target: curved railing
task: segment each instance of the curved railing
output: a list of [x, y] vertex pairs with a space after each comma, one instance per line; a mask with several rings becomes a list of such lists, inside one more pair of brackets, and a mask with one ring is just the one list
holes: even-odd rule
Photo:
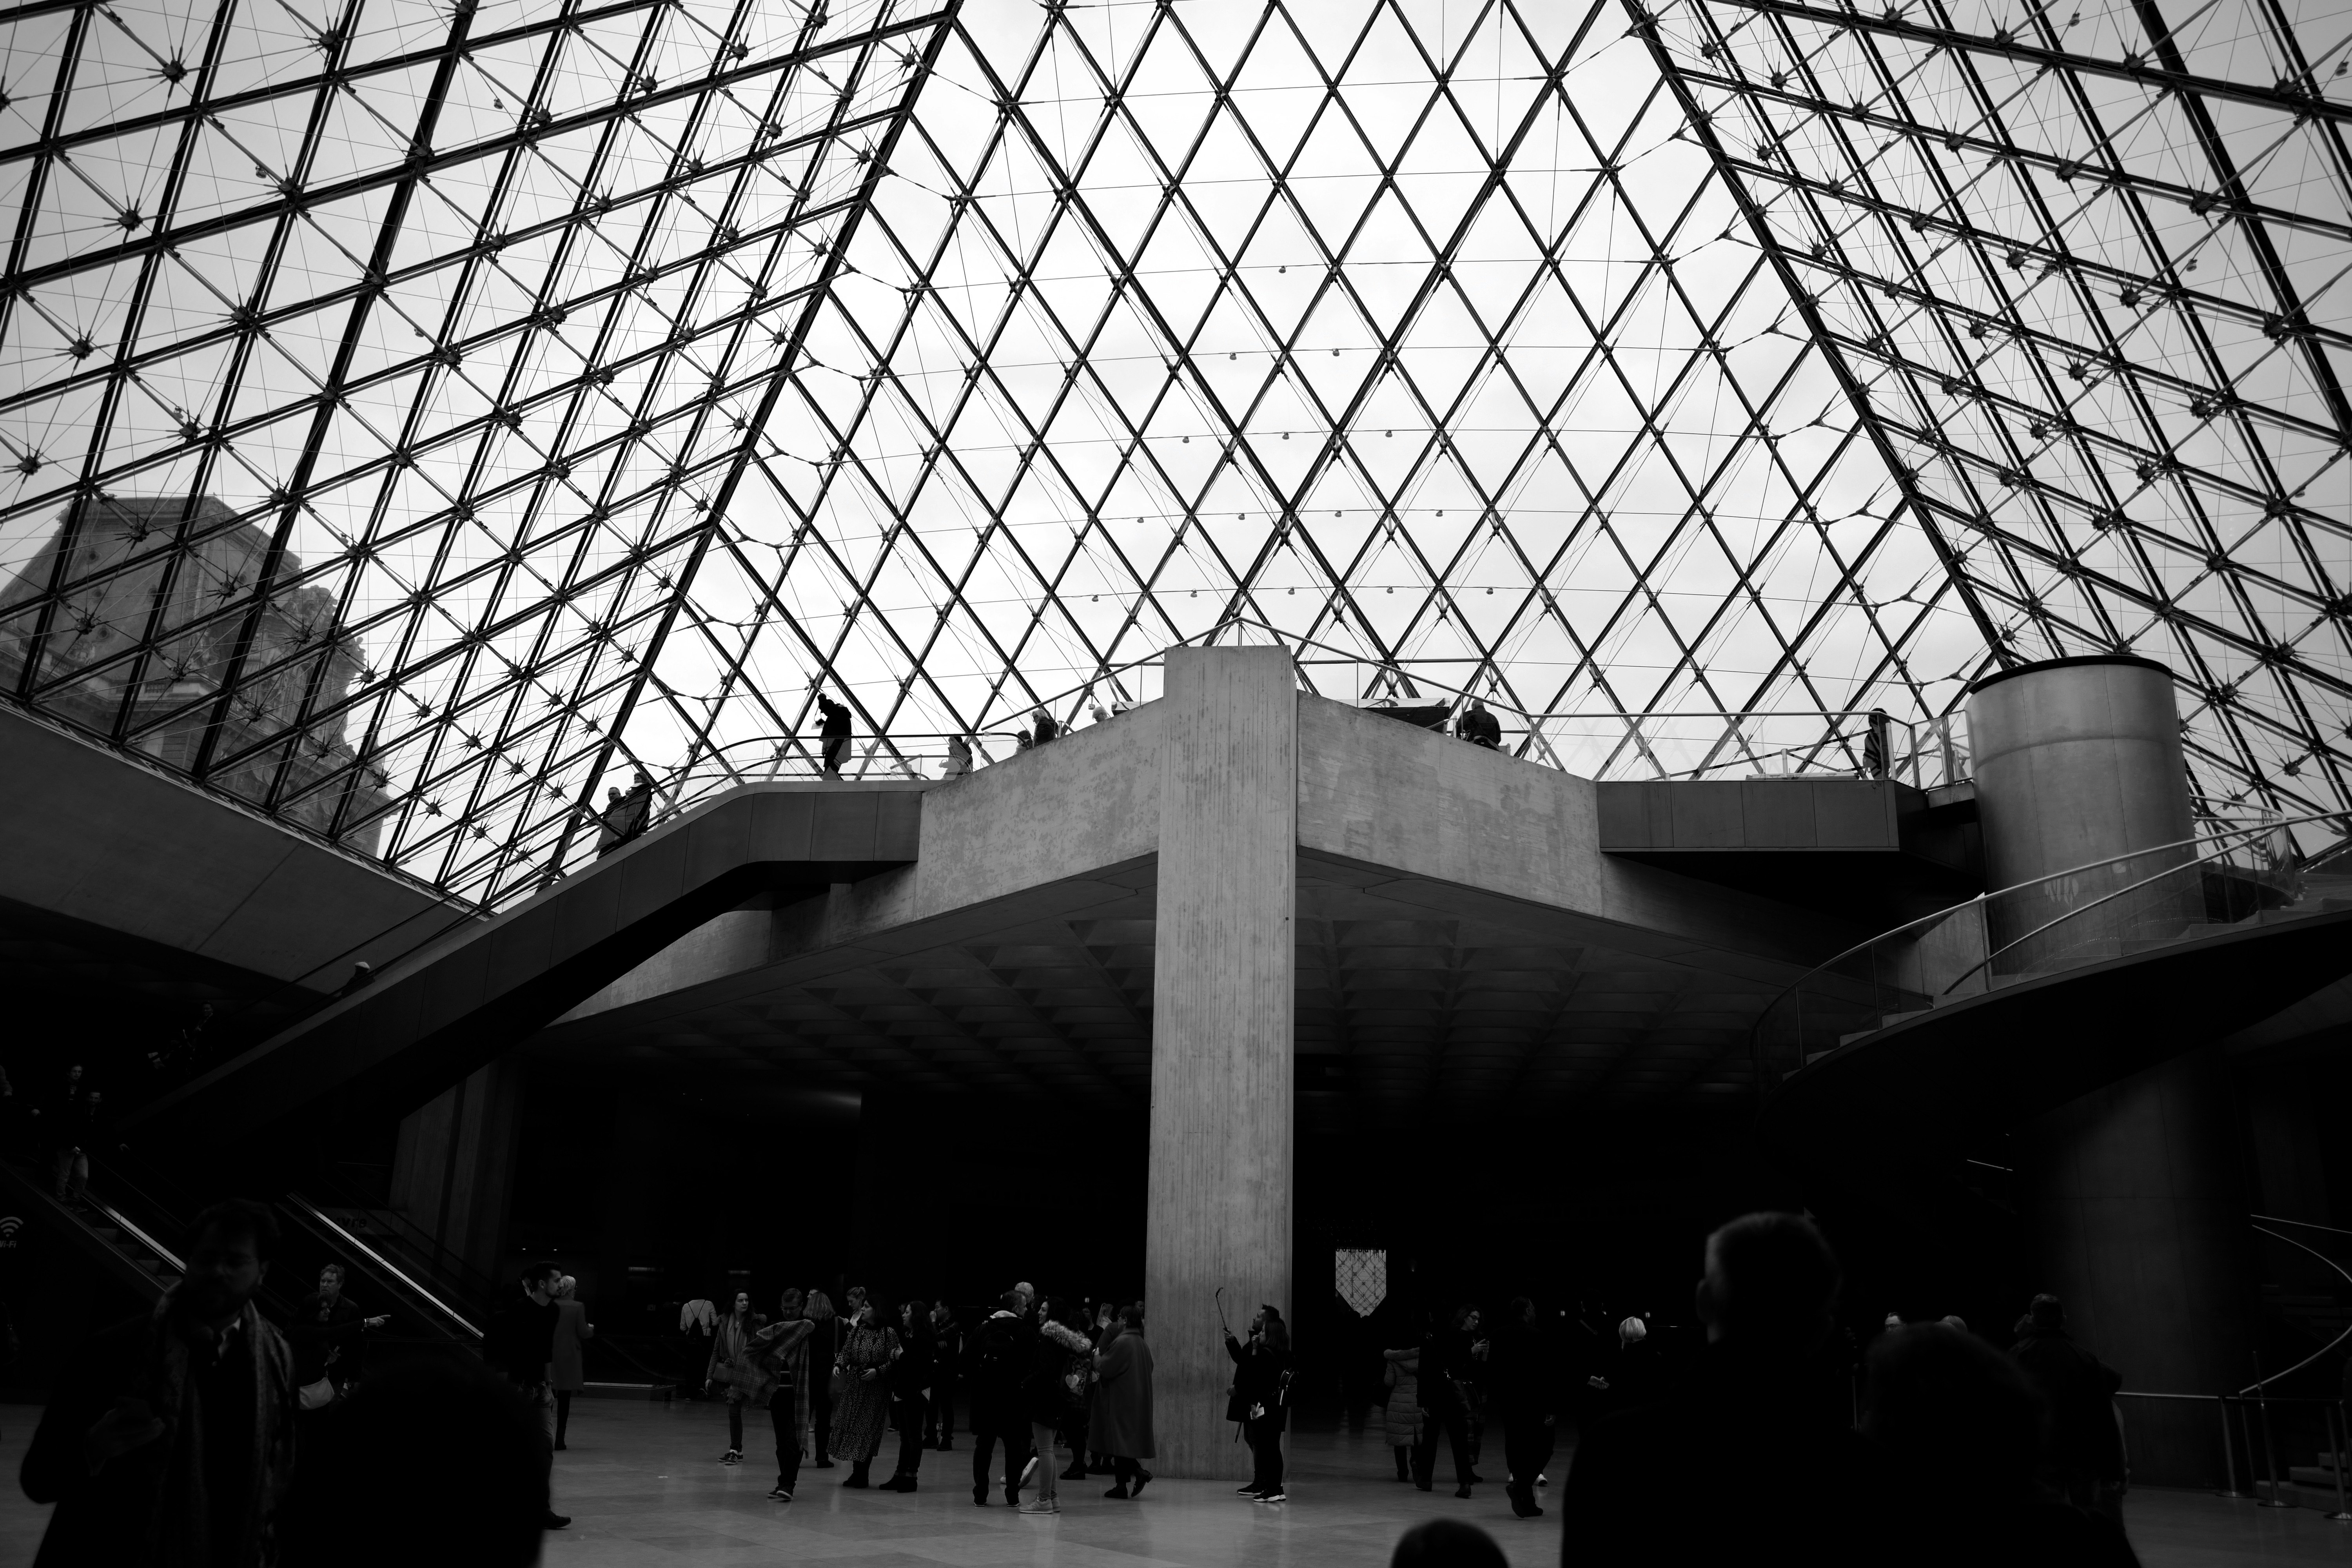
[[2352, 812], [2213, 826], [2200, 837], [2120, 856], [1979, 897], [1885, 932], [1826, 962], [1781, 992], [1761, 1013], [1751, 1033], [1751, 1052], [1759, 1089], [1770, 1089], [1838, 1046], [1921, 1013], [2011, 984], [2169, 944], [2323, 895], [2352, 896], [2352, 878], [2327, 871], [2352, 844]]

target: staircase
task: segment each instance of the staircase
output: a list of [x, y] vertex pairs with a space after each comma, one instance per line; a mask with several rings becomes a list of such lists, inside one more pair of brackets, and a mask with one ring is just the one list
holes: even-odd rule
[[[2256, 910], [2234, 920], [2184, 921], [2176, 915], [2131, 925], [2121, 931], [2079, 941], [2045, 954], [2026, 968], [1985, 975], [1986, 989], [1997, 990], [2102, 963], [2155, 952], [2224, 933], [2285, 927], [2326, 915], [2352, 910], [2352, 875], [2308, 876], [2294, 902]], [[1954, 990], [1931, 996], [1910, 992], [1899, 999], [1911, 1005], [1882, 1012], [1856, 1005], [1833, 1037], [1836, 1044], [1808, 1051], [1802, 1059], [1808, 1067], [1840, 1047], [1948, 1005], [1968, 1000], [1970, 993]]]

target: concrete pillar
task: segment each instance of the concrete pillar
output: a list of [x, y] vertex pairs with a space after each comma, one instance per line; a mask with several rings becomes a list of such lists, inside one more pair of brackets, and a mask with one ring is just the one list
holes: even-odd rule
[[[2020, 1130], [2019, 1159], [2038, 1288], [2062, 1297], [2076, 1337], [2121, 1372], [2128, 1390], [2210, 1395], [2252, 1380], [2254, 1282], [2236, 1108], [2228, 1065], [2218, 1047], [2176, 1058], [2078, 1100]], [[1989, 880], [1997, 889], [2186, 838], [2194, 831], [2171, 678], [2163, 667], [2135, 658], [2055, 660], [1996, 674], [1971, 690], [1969, 713]], [[2219, 1423], [2212, 1405], [2139, 1400], [2125, 1402], [2136, 1479], [2155, 1484], [2206, 1484], [2221, 1470]], [[2028, 898], [1995, 906], [1994, 941], [2018, 936], [2057, 912]], [[2161, 857], [2132, 863], [2133, 879], [2155, 873]]]
[[393, 1205], [409, 1220], [494, 1283], [502, 1283], [502, 1251], [512, 1186], [522, 1087], [520, 1064], [504, 1058], [485, 1066], [404, 1120], [399, 1130], [392, 1186]]
[[1294, 1166], [1293, 1067], [1297, 812], [1297, 693], [1288, 653], [1279, 647], [1170, 650], [1161, 700], [1162, 757], [1145, 1263], [1147, 1330], [1155, 1355], [1156, 1471], [1182, 1478], [1246, 1477], [1250, 1461], [1223, 1418], [1231, 1366], [1222, 1347], [1214, 1296], [1218, 1288], [1239, 1332], [1260, 1302], [1274, 1303], [1290, 1321]]

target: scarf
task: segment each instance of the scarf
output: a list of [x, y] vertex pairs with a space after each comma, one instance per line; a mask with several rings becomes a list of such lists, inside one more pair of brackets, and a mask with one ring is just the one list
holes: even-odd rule
[[[213, 1563], [212, 1499], [208, 1496], [204, 1430], [192, 1358], [197, 1352], [170, 1317], [179, 1289], [176, 1285], [159, 1300], [152, 1319], [143, 1381], [150, 1410], [164, 1426], [157, 1448], [165, 1458], [147, 1538], [148, 1562], [158, 1565], [206, 1564]], [[266, 1562], [273, 1553], [264, 1528], [276, 1496], [291, 1468], [292, 1425], [287, 1408], [293, 1384], [290, 1352], [249, 1301], [223, 1337], [242, 1336], [252, 1371], [250, 1417], [253, 1447], [247, 1496], [243, 1500], [246, 1533], [236, 1562]]]

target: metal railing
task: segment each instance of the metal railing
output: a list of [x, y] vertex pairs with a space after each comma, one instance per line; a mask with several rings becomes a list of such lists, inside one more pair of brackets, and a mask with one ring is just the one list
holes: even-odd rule
[[2337, 812], [2237, 825], [2212, 823], [2199, 837], [2104, 860], [1984, 895], [1895, 929], [1835, 956], [1787, 987], [1763, 1010], [1751, 1032], [1751, 1058], [1759, 1088], [1770, 1088], [1842, 1044], [1924, 1012], [2019, 981], [2145, 951], [2302, 901], [2320, 864], [2339, 856], [2352, 838], [2352, 813]]
[[405, 1290], [446, 1319], [472, 1341], [484, 1339], [484, 1330], [376, 1247], [298, 1193], [289, 1193], [285, 1204], [313, 1226], [325, 1232], [338, 1247], [352, 1257], [362, 1258], [373, 1272]]

